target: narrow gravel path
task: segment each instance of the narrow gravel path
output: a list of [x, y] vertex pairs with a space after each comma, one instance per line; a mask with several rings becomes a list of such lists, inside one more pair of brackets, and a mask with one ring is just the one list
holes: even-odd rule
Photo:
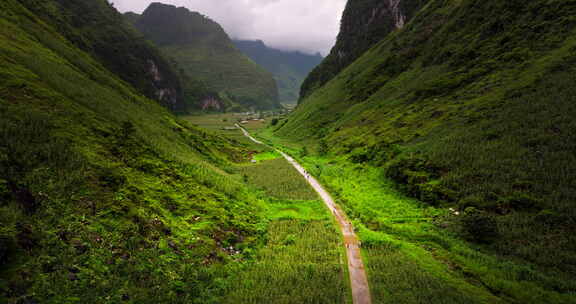
[[[344, 213], [334, 201], [330, 195], [315, 178], [308, 174], [304, 168], [288, 155], [281, 151], [277, 151], [291, 164], [299, 171], [320, 196], [333, 215], [336, 219], [342, 232], [346, 249], [353, 299], [353, 304], [371, 304], [371, 297], [367, 278], [362, 259], [360, 249], [360, 243], [358, 238], [354, 232], [354, 229]], [[266, 145], [253, 137], [245, 129], [238, 125], [235, 125], [243, 132], [245, 136], [249, 138], [256, 143]]]

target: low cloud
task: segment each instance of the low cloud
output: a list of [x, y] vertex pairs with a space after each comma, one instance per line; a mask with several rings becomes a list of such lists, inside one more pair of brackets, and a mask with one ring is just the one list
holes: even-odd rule
[[[259, 39], [265, 41], [269, 46], [285, 50], [297, 50], [310, 53], [322, 52], [325, 56], [333, 45], [339, 30], [339, 22], [347, 0], [209, 0], [164, 0], [163, 3], [186, 7], [193, 11], [200, 12], [221, 24], [232, 38], [241, 39]], [[152, 2], [158, 2], [150, 0], [109, 0], [122, 12], [132, 11], [140, 13]]]

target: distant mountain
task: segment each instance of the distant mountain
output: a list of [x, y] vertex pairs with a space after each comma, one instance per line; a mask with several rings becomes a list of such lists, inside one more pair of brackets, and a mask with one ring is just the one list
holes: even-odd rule
[[[135, 27], [148, 39], [154, 42], [168, 56], [173, 59], [176, 65], [192, 80], [200, 80], [208, 89], [218, 94], [205, 100], [202, 107], [213, 105], [217, 107], [234, 107], [260, 109], [271, 109], [279, 107], [277, 86], [272, 74], [256, 64], [237, 49], [220, 25], [207, 17], [196, 12], [192, 12], [185, 8], [157, 3], [152, 3], [139, 18], [134, 14], [127, 15], [127, 20], [134, 22]], [[185, 89], [191, 92], [197, 83], [190, 85], [185, 82]]]
[[268, 47], [263, 41], [235, 40], [234, 43], [238, 49], [248, 56], [257, 63], [273, 74], [276, 80], [279, 90], [279, 97], [282, 102], [296, 102], [299, 98], [300, 88], [304, 80], [307, 76], [324, 58], [319, 54], [313, 55], [306, 54], [299, 52], [292, 52], [284, 51]]

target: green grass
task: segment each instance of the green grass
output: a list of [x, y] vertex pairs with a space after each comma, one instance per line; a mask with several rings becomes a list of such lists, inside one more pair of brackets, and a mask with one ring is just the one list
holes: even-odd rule
[[88, 54], [80, 50], [17, 1], [7, 0], [0, 4], [0, 302], [85, 303], [123, 302], [146, 303], [214, 303], [219, 301], [237, 257], [224, 249], [233, 246], [243, 252], [255, 246], [267, 231], [262, 196], [229, 172], [236, 162], [248, 161], [249, 149], [214, 133], [200, 129], [175, 117], [155, 102], [144, 97]]
[[280, 153], [276, 151], [266, 151], [268, 152], [259, 153], [254, 155], [253, 158], [256, 162], [260, 162], [264, 161], [277, 159], [282, 157]]
[[[331, 81], [314, 91], [295, 111], [274, 129], [275, 135], [294, 141], [308, 143], [310, 152], [320, 152], [320, 146], [328, 147], [328, 157], [340, 158], [361, 168], [367, 167], [373, 179], [382, 181], [381, 192], [393, 188], [421, 202], [422, 210], [445, 210], [451, 207], [469, 216], [466, 220], [451, 219], [444, 225], [458, 237], [471, 241], [488, 255], [523, 265], [533, 270], [510, 270], [514, 273], [535, 273], [554, 280], [540, 278], [536, 284], [547, 290], [567, 296], [574, 292], [574, 287], [567, 287], [576, 277], [576, 243], [574, 231], [576, 193], [573, 186], [576, 167], [574, 154], [575, 114], [575, 40], [574, 1], [531, 1], [529, 5], [520, 5], [515, 1], [501, 2], [479, 1], [439, 1], [431, 0], [406, 27], [389, 35]], [[365, 191], [349, 203], [361, 220], [372, 229], [391, 229], [386, 219], [389, 209], [382, 215], [375, 211], [374, 203], [363, 198], [370, 191]], [[517, 287], [507, 286], [520, 299], [526, 292]], [[503, 285], [485, 275], [491, 286]], [[522, 277], [504, 273], [495, 277]], [[546, 15], [555, 16], [556, 22], [547, 21]], [[412, 208], [406, 208], [407, 215], [411, 216]], [[339, 175], [353, 174], [350, 169]], [[538, 290], [525, 285], [524, 290]]]
[[262, 161], [255, 165], [249, 165], [240, 167], [238, 171], [249, 183], [265, 191], [265, 193], [273, 197], [285, 199], [298, 200], [312, 200], [317, 199], [317, 193], [309, 186], [307, 182], [298, 171], [283, 158], [277, 158], [275, 159]]
[[320, 201], [295, 202], [283, 201], [275, 201], [268, 205], [270, 222], [265, 246], [257, 251], [255, 260], [245, 266], [245, 270], [237, 276], [235, 282], [231, 284], [230, 292], [225, 298], [225, 303], [351, 303], [345, 254], [339, 233], [328, 212]]
[[[493, 247], [465, 241], [459, 228], [459, 221], [467, 217], [466, 213], [455, 215], [445, 209], [433, 207], [423, 202], [408, 197], [398, 190], [394, 182], [387, 178], [381, 169], [373, 166], [353, 164], [343, 158], [310, 156], [303, 158], [299, 156], [299, 143], [293, 142], [284, 149], [298, 158], [300, 162], [326, 186], [353, 221], [363, 244], [363, 251], [374, 303], [495, 303], [499, 302], [570, 303], [574, 301], [573, 291], [575, 286], [568, 273], [509, 256], [502, 255]], [[290, 140], [270, 136], [270, 130], [262, 130], [259, 134], [279, 147]], [[498, 232], [507, 237], [513, 235], [508, 231], [510, 219], [497, 219]], [[547, 253], [549, 258], [563, 254], [569, 253]], [[500, 246], [505, 246], [504, 242], [514, 242], [507, 238]]]

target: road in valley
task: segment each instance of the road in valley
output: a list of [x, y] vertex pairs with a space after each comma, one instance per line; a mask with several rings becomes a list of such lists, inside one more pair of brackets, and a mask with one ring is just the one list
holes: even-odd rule
[[[326, 191], [316, 179], [312, 176], [295, 160], [284, 152], [278, 150], [287, 161], [298, 170], [318, 194], [336, 219], [342, 232], [346, 249], [353, 300], [353, 304], [371, 304], [371, 297], [366, 273], [361, 255], [359, 239], [355, 233], [352, 225], [344, 213], [334, 201], [330, 194]], [[238, 125], [236, 125], [244, 134], [247, 137], [256, 143], [264, 145], [265, 144], [251, 136], [248, 131]]]

